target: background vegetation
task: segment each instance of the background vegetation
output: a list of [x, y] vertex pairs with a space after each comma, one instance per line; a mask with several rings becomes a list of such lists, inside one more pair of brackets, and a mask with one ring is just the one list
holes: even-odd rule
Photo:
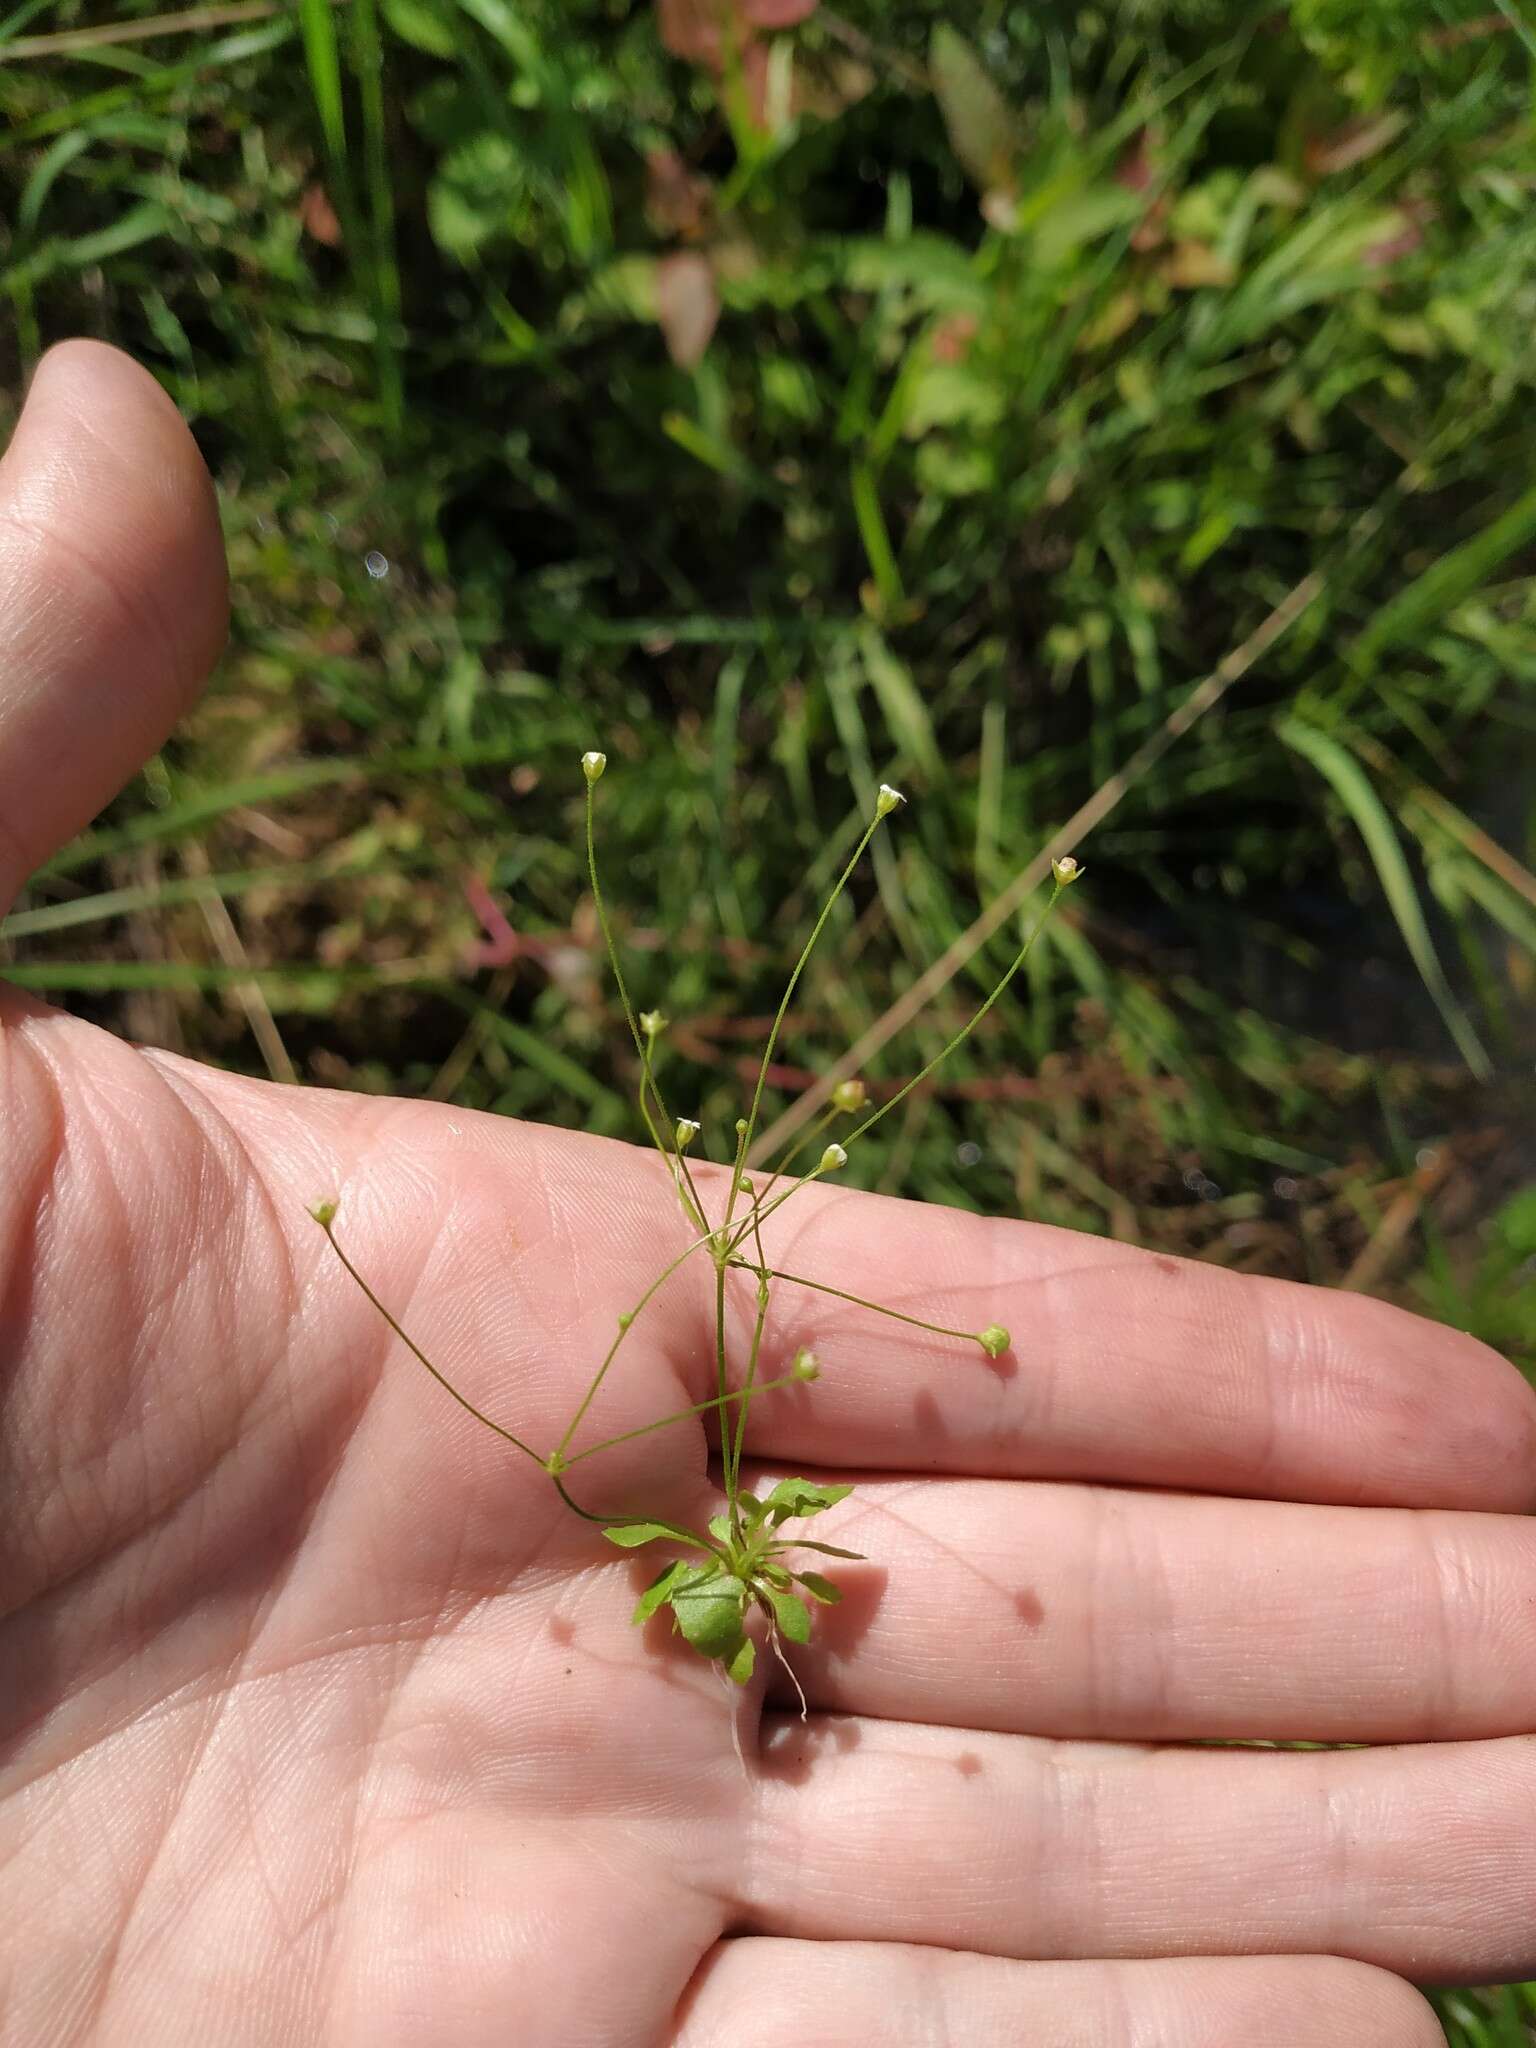
[[[222, 487], [235, 584], [235, 638], [216, 693], [100, 827], [59, 857], [0, 931], [8, 973], [146, 1038], [256, 1070], [630, 1132], [631, 1059], [602, 974], [579, 861], [580, 751], [603, 745], [606, 857], [641, 999], [676, 1018], [672, 1091], [726, 1128], [794, 940], [885, 778], [913, 799], [815, 969], [775, 1081], [797, 1088], [883, 1020], [933, 957], [952, 948], [953, 980], [864, 1067], [875, 1090], [915, 1070], [1010, 949], [1025, 881], [1057, 843], [1091, 870], [1036, 955], [1033, 979], [865, 1164], [875, 1183], [1404, 1298], [1531, 1360], [1536, 1342], [1536, 1107], [1529, 1088], [1536, 885], [1535, 37], [1516, 7], [1404, 0], [942, 6], [928, 0], [240, 0], [155, 19], [146, 4], [29, 4], [0, 13], [0, 409], [50, 339], [96, 332], [149, 361], [189, 416]], [[1536, 1991], [1443, 2002], [1463, 2048], [1536, 2040]], [[1000, 894], [1011, 906], [994, 935], [970, 928]]]

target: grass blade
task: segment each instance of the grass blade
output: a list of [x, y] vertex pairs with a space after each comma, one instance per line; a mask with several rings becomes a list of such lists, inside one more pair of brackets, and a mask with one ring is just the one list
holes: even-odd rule
[[1299, 719], [1286, 719], [1278, 727], [1279, 738], [1310, 762], [1331, 786], [1358, 829], [1373, 862], [1387, 902], [1427, 990], [1470, 1070], [1480, 1079], [1489, 1079], [1492, 1069], [1487, 1054], [1445, 979], [1397, 832], [1373, 786], [1355, 759], [1335, 739]]
[[347, 149], [339, 43], [334, 16], [327, 0], [296, 0], [311, 90], [329, 155], [337, 166], [345, 165]]

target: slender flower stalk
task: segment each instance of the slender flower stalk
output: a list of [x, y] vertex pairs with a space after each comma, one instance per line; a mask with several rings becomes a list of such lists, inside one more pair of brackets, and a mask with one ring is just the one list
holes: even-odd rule
[[[763, 1227], [802, 1187], [847, 1168], [851, 1148], [962, 1044], [1022, 969], [1045, 918], [1036, 923], [992, 991], [932, 1061], [840, 1139], [829, 1135], [835, 1124], [866, 1111], [870, 1093], [862, 1078], [839, 1083], [823, 1113], [764, 1180], [744, 1170], [768, 1077], [792, 998], [828, 920], [879, 824], [906, 802], [900, 791], [881, 783], [874, 812], [796, 959], [759, 1062], [747, 1115], [737, 1120], [729, 1181], [715, 1221], [690, 1156], [702, 1133], [699, 1119], [669, 1114], [656, 1073], [657, 1049], [669, 1021], [659, 1009], [636, 1011], [622, 968], [600, 885], [595, 846], [594, 796], [608, 762], [596, 749], [584, 753], [586, 866], [603, 942], [638, 1060], [637, 1107], [694, 1234], [626, 1310], [556, 1447], [546, 1455], [489, 1416], [457, 1389], [391, 1315], [335, 1240], [335, 1202], [319, 1202], [312, 1211], [344, 1268], [398, 1339], [467, 1412], [541, 1468], [567, 1509], [624, 1551], [662, 1543], [683, 1552], [662, 1565], [634, 1608], [637, 1623], [667, 1607], [675, 1630], [737, 1685], [748, 1682], [757, 1652], [747, 1626], [752, 1617], [798, 1688], [787, 1649], [810, 1639], [812, 1605], [838, 1601], [838, 1587], [799, 1562], [802, 1551], [847, 1558], [857, 1554], [798, 1534], [798, 1525], [836, 1506], [852, 1489], [789, 1477], [759, 1498], [740, 1480], [753, 1403], [820, 1380], [822, 1363], [807, 1346], [797, 1351], [787, 1371], [760, 1379], [775, 1288], [781, 1284], [810, 1290], [998, 1357], [1010, 1347], [1009, 1332], [997, 1322], [969, 1332], [880, 1304], [824, 1281], [770, 1263]], [[713, 1394], [573, 1450], [572, 1445], [598, 1398], [636, 1321], [684, 1264], [702, 1250], [713, 1266]], [[701, 1530], [663, 1515], [617, 1514], [586, 1506], [572, 1495], [566, 1478], [573, 1467], [677, 1425], [717, 1417], [725, 1509]], [[754, 1281], [754, 1310], [744, 1364], [733, 1383], [729, 1342], [729, 1282], [736, 1272]], [[1053, 861], [1054, 888], [1045, 916], [1083, 872], [1073, 856]], [[794, 1178], [789, 1169], [819, 1143], [817, 1163]]]
[[[797, 985], [833, 909], [839, 900], [881, 821], [904, 800], [897, 792], [882, 783], [874, 817], [866, 827], [821, 911], [793, 969], [773, 1022], [762, 1057], [746, 1122], [747, 1130], [743, 1153], [747, 1150], [756, 1127], [767, 1077], [780, 1033]], [[736, 1189], [733, 1182], [724, 1225], [728, 1230], [733, 1215]]]

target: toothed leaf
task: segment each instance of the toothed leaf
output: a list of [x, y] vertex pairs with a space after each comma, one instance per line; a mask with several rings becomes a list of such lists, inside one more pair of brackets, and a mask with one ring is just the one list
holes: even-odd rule
[[809, 1518], [826, 1510], [849, 1495], [854, 1489], [848, 1484], [826, 1486], [798, 1477], [781, 1481], [766, 1497], [765, 1505], [775, 1526], [790, 1518]]

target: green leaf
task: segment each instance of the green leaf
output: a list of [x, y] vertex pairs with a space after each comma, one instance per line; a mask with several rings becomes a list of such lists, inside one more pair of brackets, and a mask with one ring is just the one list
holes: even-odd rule
[[870, 624], [859, 634], [863, 667], [881, 707], [889, 731], [907, 759], [936, 781], [942, 780], [944, 766], [927, 707], [909, 669], [897, 659], [877, 629]]
[[687, 1583], [678, 1583], [669, 1600], [681, 1632], [693, 1647], [711, 1659], [736, 1656], [744, 1632], [742, 1620], [745, 1590], [739, 1581], [724, 1577], [715, 1567], [701, 1567]]
[[797, 1537], [777, 1548], [783, 1551], [808, 1549], [820, 1554], [855, 1561], [866, 1561], [866, 1554], [826, 1543]]
[[383, 15], [389, 26], [399, 38], [431, 55], [442, 58], [453, 58], [458, 45], [453, 19], [442, 0], [383, 0]]
[[506, 135], [486, 129], [444, 154], [427, 193], [428, 222], [438, 246], [461, 263], [471, 264], [490, 244], [513, 237], [526, 218], [530, 195], [527, 164]]
[[767, 1504], [752, 1494], [744, 1492], [738, 1495], [738, 1507], [748, 1531], [754, 1529], [761, 1524], [767, 1513]]
[[943, 22], [934, 31], [930, 48], [930, 71], [935, 94], [957, 159], [983, 193], [1011, 187], [1022, 138], [1017, 120], [969, 42]]
[[611, 1542], [622, 1549], [636, 1549], [656, 1540], [670, 1540], [690, 1543], [696, 1548], [703, 1547], [692, 1533], [660, 1521], [638, 1520], [606, 1525], [601, 1532]]
[[755, 1666], [755, 1646], [749, 1638], [743, 1636], [733, 1655], [723, 1661], [727, 1676], [739, 1685], [746, 1685], [750, 1679]]
[[824, 1604], [838, 1604], [843, 1596], [840, 1588], [815, 1571], [800, 1571], [792, 1574], [814, 1599]]
[[711, 1518], [708, 1524], [709, 1532], [722, 1544], [728, 1544], [733, 1536], [729, 1514], [722, 1513]]
[[1493, 1219], [1492, 1228], [1499, 1240], [1512, 1252], [1521, 1256], [1536, 1255], [1536, 1186], [1518, 1193], [1501, 1207]]
[[1377, 613], [1346, 651], [1347, 664], [1361, 674], [1374, 669], [1383, 653], [1393, 645], [1422, 644], [1424, 634], [1448, 612], [1493, 577], [1506, 559], [1536, 537], [1536, 487], [1530, 488], [1476, 534], [1435, 561]]
[[810, 1612], [805, 1603], [795, 1594], [770, 1588], [766, 1596], [780, 1631], [789, 1640], [799, 1645], [809, 1641], [811, 1630]]
[[818, 1485], [800, 1476], [779, 1482], [766, 1497], [765, 1505], [775, 1526], [790, 1518], [809, 1518], [826, 1510], [849, 1495], [853, 1489], [847, 1484], [828, 1486]]
[[1338, 741], [1301, 719], [1289, 718], [1278, 723], [1279, 738], [1305, 757], [1323, 775], [1350, 814], [1370, 854], [1386, 899], [1424, 984], [1470, 1070], [1481, 1080], [1492, 1074], [1488, 1057], [1472, 1026], [1450, 988], [1438, 959], [1403, 850], [1390, 817], [1359, 763]]
[[663, 1567], [642, 1594], [631, 1617], [635, 1625], [641, 1625], [670, 1600], [673, 1589], [682, 1575], [696, 1569], [682, 1560], [675, 1560]]
[[346, 160], [346, 141], [339, 46], [334, 16], [327, 0], [296, 0], [312, 95], [329, 154], [338, 165]]

